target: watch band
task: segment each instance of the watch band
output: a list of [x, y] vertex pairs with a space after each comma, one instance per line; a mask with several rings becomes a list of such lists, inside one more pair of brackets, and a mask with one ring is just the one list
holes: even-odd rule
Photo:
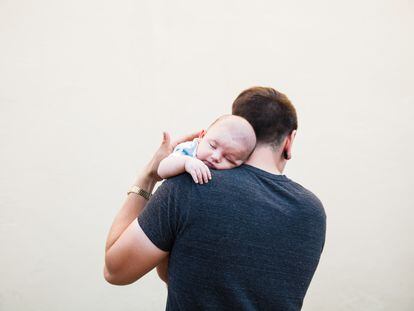
[[146, 191], [139, 187], [134, 185], [134, 186], [131, 187], [127, 193], [128, 196], [130, 193], [134, 193], [143, 197], [147, 200], [149, 200], [152, 195], [152, 194]]

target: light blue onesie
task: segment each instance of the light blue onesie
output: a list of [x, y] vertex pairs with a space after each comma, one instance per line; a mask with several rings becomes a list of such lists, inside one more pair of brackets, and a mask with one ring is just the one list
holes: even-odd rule
[[173, 153], [177, 153], [183, 155], [185, 155], [196, 158], [197, 149], [199, 144], [199, 138], [195, 138], [193, 141], [189, 141], [182, 143], [178, 144], [173, 151]]

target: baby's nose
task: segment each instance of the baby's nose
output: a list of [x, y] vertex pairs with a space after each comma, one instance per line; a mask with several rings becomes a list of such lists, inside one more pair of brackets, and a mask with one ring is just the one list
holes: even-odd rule
[[215, 152], [212, 154], [212, 158], [215, 162], [219, 162], [221, 158], [221, 155], [219, 153]]

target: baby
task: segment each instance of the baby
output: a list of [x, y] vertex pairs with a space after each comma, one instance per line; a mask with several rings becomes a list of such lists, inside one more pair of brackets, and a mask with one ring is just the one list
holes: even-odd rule
[[230, 169], [241, 165], [249, 157], [256, 145], [256, 137], [253, 128], [248, 121], [241, 117], [233, 115], [224, 115], [211, 124], [207, 130], [200, 133], [199, 137], [191, 141], [179, 144], [169, 156], [161, 161], [158, 170], [158, 175], [162, 178], [168, 178], [182, 173], [187, 172], [191, 175], [195, 183], [207, 183], [211, 178], [210, 168], [219, 170], [226, 169]]

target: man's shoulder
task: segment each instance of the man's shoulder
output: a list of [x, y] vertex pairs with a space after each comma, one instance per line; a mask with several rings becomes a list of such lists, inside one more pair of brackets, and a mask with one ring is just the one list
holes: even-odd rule
[[[257, 187], [259, 193], [259, 188], [266, 187], [270, 188], [266, 190], [273, 190], [279, 186], [283, 188], [301, 205], [306, 206], [306, 211], [318, 213], [325, 217], [324, 207], [321, 201], [315, 193], [293, 180], [284, 175], [274, 175], [251, 167], [246, 165], [242, 165], [233, 169], [227, 170], [211, 170], [212, 178], [207, 184], [196, 184], [188, 173], [184, 173], [170, 178], [163, 182], [162, 187], [177, 196], [182, 197], [188, 197], [194, 194], [201, 195], [207, 195], [211, 192], [214, 192], [215, 196], [221, 194], [241, 196], [239, 195], [246, 192], [240, 190], [249, 188], [251, 190]], [[261, 182], [261, 178], [265, 178], [267, 182]], [[194, 191], [196, 189], [199, 191]]]
[[191, 175], [185, 172], [179, 175], [173, 176], [163, 181], [162, 186], [163, 187], [171, 189], [178, 187], [186, 187], [191, 186], [194, 182], [192, 178], [191, 179]]
[[212, 191], [216, 195], [221, 192], [225, 193], [229, 192], [235, 183], [243, 183], [244, 180], [240, 178], [239, 173], [235, 169], [229, 170], [211, 170], [212, 179], [207, 183], [199, 184], [194, 182], [190, 174], [185, 173], [165, 179], [158, 191], [167, 192], [171, 195], [175, 196], [178, 199], [185, 197], [189, 199], [194, 197], [209, 195]]
[[311, 208], [307, 210], [320, 215], [321, 217], [326, 218], [326, 216], [324, 206], [322, 202], [318, 196], [312, 191], [295, 181], [291, 180], [291, 184], [296, 188], [298, 195], [298, 199], [309, 207]]
[[[185, 186], [198, 185], [193, 180], [190, 174], [189, 174], [185, 172], [182, 174], [168, 178], [162, 183], [169, 187], [178, 186]], [[238, 169], [241, 167], [236, 167], [238, 168], [223, 170], [219, 170], [211, 169], [210, 171], [212, 176], [212, 180], [210, 180], [208, 184], [212, 184], [215, 180], [225, 178], [234, 179], [238, 178], [240, 173], [242, 173], [242, 170]]]

